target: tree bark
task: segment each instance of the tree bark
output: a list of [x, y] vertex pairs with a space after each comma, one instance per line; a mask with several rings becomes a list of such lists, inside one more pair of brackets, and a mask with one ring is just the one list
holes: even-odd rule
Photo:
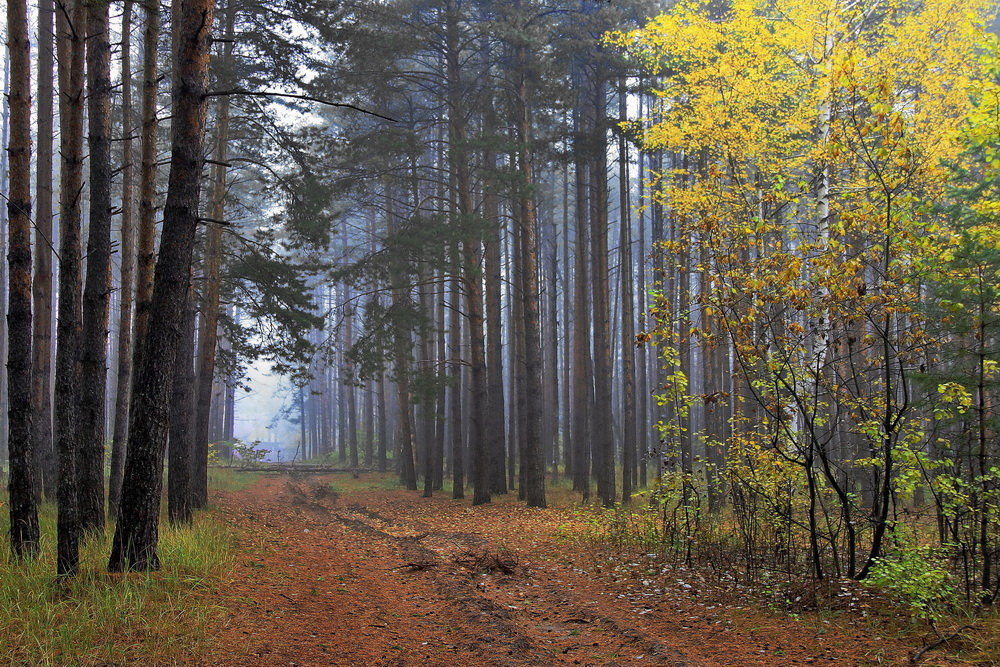
[[[397, 410], [399, 421], [399, 430], [398, 465], [402, 484], [409, 490], [417, 490], [417, 481], [413, 447], [413, 432], [409, 382], [410, 372], [410, 338], [407, 332], [401, 330], [396, 332], [393, 347], [393, 357], [395, 368], [397, 392]], [[394, 275], [391, 293], [394, 307], [402, 308], [407, 300], [407, 289], [402, 275]], [[385, 191], [387, 226], [390, 234], [398, 232], [396, 216], [391, 193], [387, 182]]]
[[187, 302], [184, 306], [180, 343], [178, 348], [171, 393], [168, 444], [168, 516], [171, 523], [177, 525], [187, 525], [191, 523], [197, 497], [193, 488], [193, 479], [195, 471], [194, 450], [191, 428], [194, 416], [194, 340], [195, 312], [192, 288], [189, 288]]
[[161, 22], [159, 0], [145, 0], [146, 21], [143, 40], [143, 86], [140, 155], [139, 221], [138, 228], [136, 290], [136, 313], [135, 336], [137, 341], [144, 340], [147, 331], [156, 257], [154, 248], [156, 236], [155, 219], [156, 203], [157, 149], [158, 121], [157, 117], [158, 95], [158, 76], [157, 59]]
[[608, 198], [605, 111], [606, 86], [601, 73], [595, 73], [592, 85], [592, 101], [594, 113], [593, 144], [589, 162], [591, 194], [591, 264], [593, 297], [594, 380], [596, 409], [593, 414], [594, 464], [598, 495], [605, 506], [613, 505], [615, 498], [614, 439], [612, 429], [612, 375], [608, 252]]
[[182, 327], [183, 309], [186, 302], [196, 228], [198, 223], [204, 131], [204, 110], [214, 5], [214, 0], [180, 0], [179, 21], [175, 27], [178, 36], [177, 65], [174, 83], [171, 164], [160, 249], [156, 267], [147, 331], [140, 344], [136, 367], [137, 377], [132, 398], [130, 432], [118, 519], [109, 567], [112, 571], [158, 569], [159, 563], [157, 552], [159, 507], [164, 453], [167, 437], [168, 402]]
[[[487, 389], [483, 303], [483, 278], [480, 259], [482, 244], [481, 232], [468, 230], [462, 243], [462, 273], [470, 345], [468, 361], [471, 375], [471, 406], [470, 437], [472, 453], [473, 506], [490, 502], [490, 454], [486, 437], [487, 411]], [[470, 225], [474, 214], [471, 192], [466, 130], [466, 110], [462, 101], [463, 90], [461, 77], [457, 10], [454, 2], [448, 2], [445, 54], [448, 86], [449, 148], [456, 189], [457, 219], [462, 225]]]
[[[143, 84], [140, 147], [139, 208], [136, 255], [134, 340], [141, 343], [145, 338], [149, 313], [154, 263], [156, 192], [157, 111], [158, 95], [157, 57], [160, 32], [160, 6], [158, 0], [145, 0], [146, 18], [143, 41]], [[128, 402], [120, 440], [117, 433], [120, 427], [116, 424], [116, 436], [113, 442], [109, 488], [109, 508], [114, 517], [118, 512], [131, 416], [128, 412], [131, 408], [135, 380], [134, 375], [139, 345], [134, 345], [130, 370], [133, 374], [127, 393]]]
[[113, 428], [108, 513], [110, 518], [116, 516], [120, 476], [115, 473], [121, 470], [127, 433], [129, 400], [131, 393], [133, 350], [133, 309], [135, 296], [136, 240], [134, 213], [135, 190], [134, 185], [133, 112], [133, 86], [131, 48], [131, 28], [134, 0], [125, 0], [122, 21], [122, 113], [123, 153], [121, 212], [120, 306], [119, 317], [117, 384]]
[[378, 470], [384, 473], [387, 469], [387, 449], [388, 433], [387, 396], [385, 376], [384, 373], [379, 375], [378, 382], [378, 403], [377, 407], [378, 415], [378, 433], [377, 452]]
[[34, 317], [33, 322], [32, 377], [33, 431], [37, 476], [36, 493], [51, 499], [56, 497], [57, 475], [53, 437], [52, 404], [52, 333], [53, 299], [52, 269], [53, 257], [53, 185], [54, 91], [53, 87], [54, 43], [54, 0], [40, 0], [38, 10], [37, 139], [35, 241], [35, 256], [33, 288]]
[[[204, 257], [204, 272], [195, 391], [195, 411], [191, 475], [192, 508], [197, 509], [205, 507], [208, 501], [208, 460], [209, 428], [212, 406], [212, 392], [218, 343], [218, 328], [220, 301], [222, 242], [223, 225], [211, 222], [206, 229]], [[210, 219], [218, 221], [224, 220], [227, 190], [226, 169], [230, 120], [230, 96], [224, 95], [219, 100], [216, 118], [216, 145], [212, 192], [210, 196]], [[236, 10], [232, 1], [227, 4], [224, 16], [224, 42], [221, 67], [223, 71], [228, 71], [232, 59], [233, 35]]]
[[32, 325], [31, 298], [32, 287], [31, 224], [31, 126], [30, 69], [31, 63], [26, 2], [22, 0], [9, 0], [7, 30], [10, 59], [10, 84], [9, 88], [10, 134], [7, 149], [9, 156], [9, 177], [7, 203], [9, 226], [8, 260], [10, 289], [7, 317], [8, 358], [7, 362], [9, 479], [8, 488], [11, 551], [16, 558], [33, 558], [39, 550], [39, 531], [35, 487], [35, 466], [32, 437], [31, 366]]
[[589, 118], [584, 91], [585, 82], [579, 66], [574, 67], [574, 87], [578, 92], [573, 111], [574, 135], [573, 150], [574, 162], [575, 217], [574, 281], [573, 286], [572, 371], [572, 439], [574, 450], [573, 488], [582, 494], [584, 501], [590, 497], [591, 437], [590, 423], [593, 401], [593, 381], [590, 327], [590, 223], [590, 191], [587, 165]]
[[60, 152], [61, 156], [59, 229], [60, 235], [56, 372], [54, 406], [58, 463], [57, 573], [62, 576], [72, 576], [77, 572], [79, 555], [79, 521], [77, 491], [77, 453], [78, 391], [81, 381], [79, 350], [81, 322], [81, 196], [83, 185], [84, 40], [86, 33], [86, 11], [82, 0], [68, 0], [57, 14], [57, 48], [60, 101]]
[[[486, 333], [487, 391], [488, 402], [486, 435], [489, 439], [490, 471], [490, 487], [492, 493], [504, 494], [508, 492], [506, 477], [506, 441], [505, 424], [506, 404], [504, 396], [502, 334], [503, 336], [501, 291], [502, 285], [501, 234], [502, 224], [500, 220], [496, 178], [497, 165], [495, 152], [491, 146], [483, 150], [483, 164], [485, 172], [484, 193], [482, 207], [487, 231], [484, 241], [485, 305]], [[485, 127], [492, 128], [497, 125], [492, 101], [488, 101], [484, 121]]]
[[462, 378], [462, 366], [458, 361], [461, 357], [462, 323], [460, 303], [461, 299], [460, 254], [458, 245], [454, 244], [451, 249], [453, 279], [451, 281], [450, 325], [448, 330], [450, 358], [448, 368], [450, 378], [449, 395], [449, 412], [451, 461], [452, 465], [453, 498], [460, 499], [465, 497], [465, 471], [464, 448], [462, 438], [463, 395]]
[[109, 24], [109, 4], [102, 0], [88, 0], [88, 31], [86, 39], [90, 208], [86, 263], [86, 274], [83, 297], [83, 324], [80, 351], [82, 376], [78, 400], [79, 412], [77, 453], [79, 517], [81, 532], [95, 532], [103, 529], [105, 516], [104, 469], [105, 409], [107, 374], [107, 346], [111, 281], [111, 222], [112, 214], [111, 191], [112, 179], [111, 156], [111, 90]]
[[[626, 503], [630, 501], [636, 481], [636, 416], [635, 393], [635, 322], [633, 284], [633, 270], [629, 182], [628, 146], [626, 136], [622, 132], [619, 136], [619, 223], [620, 227], [619, 246], [619, 275], [622, 335], [622, 442], [623, 462], [622, 501]], [[625, 81], [623, 77], [619, 94], [619, 121], [624, 123], [626, 119], [626, 98]]]
[[542, 441], [542, 412], [544, 405], [542, 386], [543, 361], [541, 347], [538, 271], [538, 227], [534, 194], [534, 172], [533, 159], [530, 152], [532, 120], [527, 78], [528, 59], [526, 41], [519, 41], [514, 48], [517, 74], [516, 103], [518, 118], [518, 164], [521, 180], [519, 197], [521, 233], [520, 238], [521, 260], [518, 267], [522, 275], [522, 294], [524, 329], [524, 354], [527, 371], [525, 375], [526, 421], [526, 438], [523, 448], [524, 494], [528, 507], [546, 507], [544, 445]]

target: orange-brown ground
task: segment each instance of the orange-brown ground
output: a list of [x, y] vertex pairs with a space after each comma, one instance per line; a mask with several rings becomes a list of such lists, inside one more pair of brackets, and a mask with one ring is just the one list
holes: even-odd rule
[[409, 491], [388, 489], [375, 478], [328, 475], [319, 477], [268, 476], [243, 491], [220, 492], [215, 499], [223, 515], [241, 534], [240, 554], [227, 597], [232, 612], [214, 654], [205, 658], [208, 665], [462, 665], [672, 665], [707, 666], [906, 664], [914, 648], [877, 635], [860, 622], [828, 624], [817, 618], [800, 619], [714, 602], [678, 571], [652, 579], [618, 576], [598, 551], [583, 542], [558, 536], [572, 535], [582, 520], [567, 507], [532, 511], [510, 497], [476, 508], [440, 493], [429, 499]]

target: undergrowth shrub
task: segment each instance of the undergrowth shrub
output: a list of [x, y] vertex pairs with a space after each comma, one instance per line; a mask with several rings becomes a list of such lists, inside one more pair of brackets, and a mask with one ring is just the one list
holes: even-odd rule
[[884, 557], [878, 559], [865, 583], [884, 592], [893, 601], [906, 607], [910, 613], [933, 624], [938, 622], [955, 609], [961, 599], [952, 574], [949, 570], [947, 553], [945, 549], [913, 544], [911, 537], [903, 540]]

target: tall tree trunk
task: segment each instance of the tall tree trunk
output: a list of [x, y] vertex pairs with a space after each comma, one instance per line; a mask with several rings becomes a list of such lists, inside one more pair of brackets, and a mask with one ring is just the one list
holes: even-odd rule
[[[468, 360], [471, 376], [471, 410], [470, 433], [472, 460], [473, 505], [490, 502], [490, 454], [486, 437], [487, 413], [487, 387], [483, 307], [483, 278], [480, 258], [482, 242], [481, 233], [475, 229], [466, 231], [462, 244], [462, 275], [466, 301], [466, 314], [470, 343]], [[467, 145], [465, 109], [462, 100], [464, 92], [461, 77], [457, 10], [451, 0], [448, 4], [445, 53], [448, 87], [449, 131], [450, 157], [455, 178], [457, 210], [456, 218], [462, 225], [469, 225], [474, 212], [472, 198]]]
[[[208, 501], [208, 461], [209, 427], [212, 405], [211, 399], [218, 343], [223, 225], [219, 222], [212, 222], [206, 228], [204, 272], [195, 391], [195, 416], [193, 438], [191, 491], [193, 508], [198, 509], [205, 507]], [[227, 190], [226, 169], [230, 119], [230, 97], [225, 95], [219, 99], [216, 120], [216, 148], [209, 218], [220, 222], [224, 219]], [[236, 11], [234, 4], [231, 0], [227, 4], [224, 15], [224, 37], [221, 70], [228, 73], [232, 58], [234, 24]]]
[[194, 398], [194, 341], [195, 313], [193, 288], [189, 288], [187, 302], [184, 306], [183, 319], [181, 326], [181, 339], [178, 348], [171, 393], [168, 447], [168, 516], [171, 523], [177, 525], [187, 525], [191, 523], [196, 495], [193, 491], [193, 474], [195, 470], [194, 451], [191, 428], [193, 420]]
[[[507, 391], [508, 418], [507, 423], [507, 477], [509, 490], [514, 488], [517, 471], [516, 467], [522, 434], [519, 426], [521, 422], [520, 416], [524, 408], [519, 402], [520, 370], [518, 336], [516, 323], [523, 320], [518, 315], [520, 300], [515, 283], [519, 280], [516, 268], [517, 255], [515, 247], [516, 241], [516, 225], [512, 223], [511, 228], [505, 236], [504, 251], [504, 261], [508, 267], [510, 278], [506, 281], [507, 325], [508, 336], [507, 357], [508, 374]], [[519, 490], [519, 500], [522, 487], [518, 484]], [[511, 210], [513, 218], [515, 211]]]
[[[345, 354], [344, 363], [342, 367], [342, 382], [347, 395], [346, 405], [347, 419], [346, 429], [347, 429], [349, 453], [349, 464], [352, 469], [357, 469], [359, 465], [359, 448], [356, 399], [357, 389], [351, 363]], [[353, 315], [354, 305], [348, 301], [348, 315], [345, 319], [345, 331], [344, 350], [349, 351], [353, 345], [353, 337], [354, 319]], [[350, 300], [350, 292], [348, 287], [348, 297]]]
[[593, 304], [594, 378], [596, 409], [593, 414], [593, 441], [594, 469], [597, 480], [598, 495], [605, 506], [613, 505], [615, 497], [614, 439], [612, 429], [612, 374], [608, 250], [608, 202], [606, 130], [605, 118], [606, 86], [602, 73], [598, 72], [591, 83], [591, 103], [593, 107], [594, 121], [591, 152], [589, 157], [591, 226], [591, 279]]
[[139, 215], [137, 253], [136, 319], [135, 336], [137, 341], [144, 340], [147, 331], [154, 276], [156, 230], [155, 226], [157, 159], [157, 136], [158, 122], [157, 115], [159, 84], [157, 57], [160, 38], [160, 3], [156, 0], [145, 0], [146, 21], [143, 40], [143, 86], [140, 146], [140, 170]]
[[[649, 447], [649, 436], [651, 425], [649, 406], [649, 380], [646, 343], [644, 339], [638, 346], [636, 355], [637, 383], [637, 415], [638, 427], [636, 448], [638, 452], [638, 487], [647, 486], [647, 466]], [[640, 333], [645, 334], [646, 324], [646, 294], [645, 269], [647, 261], [645, 239], [646, 230], [645, 189], [645, 154], [641, 149], [638, 153], [638, 173], [637, 177], [638, 197], [637, 213], [638, 217], [638, 263], [636, 291], [638, 299], [637, 310]], [[643, 97], [640, 93], [639, 100], [639, 118], [643, 117]]]
[[538, 227], [534, 191], [534, 165], [530, 151], [532, 138], [532, 117], [527, 80], [528, 68], [527, 43], [519, 40], [515, 48], [515, 67], [517, 72], [516, 103], [518, 118], [518, 166], [521, 178], [519, 197], [521, 233], [519, 269], [522, 275], [522, 291], [524, 338], [524, 354], [527, 370], [525, 374], [526, 422], [526, 440], [523, 447], [524, 457], [521, 463], [524, 469], [524, 496], [529, 507], [545, 507], [545, 467], [542, 425], [542, 412], [545, 406], [542, 388], [542, 366], [538, 272]]
[[453, 244], [451, 251], [453, 279], [451, 283], [450, 324], [448, 332], [450, 357], [448, 368], [450, 378], [449, 397], [449, 405], [450, 443], [453, 487], [453, 498], [459, 499], [465, 497], [465, 465], [461, 426], [462, 422], [463, 408], [462, 365], [458, 363], [462, 355], [461, 345], [462, 337], [461, 299], [460, 254], [458, 244]]
[[441, 381], [447, 372], [447, 349], [446, 316], [447, 270], [443, 258], [447, 256], [442, 252], [441, 267], [437, 275], [436, 322], [436, 347], [435, 353], [438, 382], [438, 390], [435, 395], [434, 438], [435, 463], [434, 468], [434, 490], [443, 490], [446, 452], [447, 451], [445, 430], [447, 414], [446, 409], [447, 388], [445, 382]]
[[[398, 464], [402, 484], [409, 490], [417, 490], [417, 480], [413, 447], [413, 433], [410, 388], [410, 354], [411, 342], [408, 332], [399, 329], [395, 335], [393, 354], [396, 375], [398, 426], [399, 431]], [[397, 308], [404, 308], [407, 300], [407, 288], [404, 275], [393, 275], [392, 294], [393, 305]], [[392, 193], [387, 182], [385, 186], [386, 214], [388, 230], [390, 234], [398, 233], [398, 223], [395, 212]]]
[[26, 3], [22, 0], [9, 0], [8, 5], [8, 46], [10, 53], [10, 84], [9, 88], [10, 128], [8, 151], [10, 164], [7, 206], [9, 225], [9, 245], [8, 252], [10, 292], [7, 319], [8, 356], [7, 363], [9, 475], [8, 482], [11, 551], [16, 558], [35, 557], [39, 547], [39, 531], [35, 487], [35, 465], [32, 439], [31, 364], [32, 327], [31, 296], [32, 289], [31, 222], [31, 127], [30, 68], [31, 64]]
[[122, 20], [122, 114], [123, 151], [122, 192], [120, 298], [117, 379], [117, 388], [114, 415], [108, 513], [111, 518], [117, 515], [117, 483], [115, 471], [121, 469], [125, 443], [127, 436], [128, 406], [131, 393], [133, 338], [133, 308], [135, 293], [136, 247], [134, 212], [134, 164], [133, 135], [134, 129], [132, 88], [131, 31], [133, 0], [126, 0]]
[[590, 425], [593, 402], [593, 379], [591, 350], [590, 279], [590, 189], [587, 165], [589, 125], [589, 116], [584, 92], [585, 82], [579, 65], [574, 70], [574, 87], [578, 92], [573, 111], [574, 136], [575, 240], [574, 262], [572, 350], [572, 439], [574, 450], [573, 488], [582, 494], [585, 501], [590, 497], [590, 477], [592, 435]]
[[[158, 84], [157, 57], [160, 32], [160, 3], [156, 0], [145, 0], [146, 17], [143, 40], [143, 84], [140, 138], [139, 214], [137, 233], [135, 291], [135, 320], [133, 328], [134, 340], [140, 342], [145, 339], [151, 298], [154, 263], [156, 192], [157, 126]], [[109, 488], [109, 506], [111, 514], [117, 517], [128, 441], [128, 431], [131, 421], [130, 411], [135, 380], [134, 373], [127, 394], [128, 405], [125, 410], [121, 439], [117, 438], [118, 426], [112, 448]], [[130, 372], [134, 372], [140, 346], [134, 344]]]
[[36, 491], [51, 499], [56, 497], [57, 474], [53, 436], [51, 385], [52, 381], [52, 327], [53, 305], [52, 267], [53, 257], [53, 171], [54, 105], [53, 101], [54, 29], [54, 0], [40, 0], [38, 8], [37, 153], [34, 280], [32, 286], [34, 303], [32, 381], [33, 427], [37, 477]]
[[[487, 414], [487, 433], [490, 456], [490, 485], [492, 493], [503, 494], [507, 493], [505, 450], [506, 446], [505, 421], [506, 406], [504, 395], [502, 336], [502, 313], [501, 290], [502, 283], [501, 248], [501, 226], [496, 178], [496, 155], [492, 147], [483, 151], [483, 163], [486, 171], [482, 209], [487, 230], [484, 245], [486, 339], [488, 409]], [[487, 111], [484, 122], [488, 128], [495, 127], [496, 123], [491, 102], [487, 102]]]
[[387, 396], [385, 374], [381, 373], [378, 379], [378, 402], [377, 407], [378, 413], [377, 417], [378, 429], [377, 454], [377, 464], [379, 472], [385, 472], [387, 469], [387, 449], [388, 433]]
[[542, 245], [546, 249], [544, 266], [545, 282], [545, 324], [543, 328], [544, 344], [542, 348], [545, 361], [544, 406], [544, 431], [543, 440], [545, 444], [546, 456], [545, 462], [549, 464], [553, 475], [558, 474], [559, 452], [560, 390], [558, 328], [559, 301], [558, 297], [559, 257], [554, 205], [553, 204], [546, 227], [548, 231]]
[[112, 179], [111, 156], [111, 85], [110, 63], [109, 3], [91, 0], [88, 4], [88, 30], [86, 39], [89, 167], [90, 207], [83, 306], [83, 326], [80, 344], [81, 370], [82, 375], [78, 401], [79, 411], [77, 455], [79, 519], [81, 532], [102, 531], [105, 517], [104, 474], [105, 411], [107, 371], [107, 348], [111, 270], [111, 221], [112, 215], [111, 192]]
[[[0, 143], [0, 188], [4, 193], [8, 192], [8, 147], [10, 135], [10, 108], [9, 101], [11, 53], [9, 49], [4, 49], [4, 79], [3, 96], [0, 102], [0, 113], [2, 124]], [[8, 214], [6, 205], [1, 205], [0, 210], [0, 313], [7, 313], [9, 283], [7, 267]], [[0, 366], [0, 461], [6, 461], [8, 454], [7, 445], [8, 441], [7, 386], [7, 367], [4, 361]], [[6, 318], [0, 316], [0, 360], [6, 360], [8, 349]]]
[[[525, 500], [527, 467], [523, 464], [527, 439], [527, 409], [526, 380], [527, 368], [525, 356], [524, 307], [524, 281], [522, 239], [523, 235], [521, 219], [523, 211], [519, 204], [519, 199], [515, 197], [511, 211], [510, 256], [509, 261], [511, 280], [510, 341], [512, 375], [512, 402], [516, 409], [516, 419], [512, 424], [512, 429], [516, 434], [517, 487], [519, 500]], [[511, 170], [515, 171], [517, 166], [512, 157]]]
[[177, 69], [174, 83], [171, 164], [160, 249], [156, 269], [147, 331], [140, 345], [136, 363], [137, 378], [132, 399], [130, 432], [118, 519], [109, 567], [112, 571], [158, 569], [159, 563], [157, 552], [159, 507], [164, 452], [167, 436], [168, 401], [182, 328], [183, 307], [186, 301], [196, 228], [198, 223], [204, 132], [204, 110], [214, 5], [214, 0], [180, 0], [179, 21], [175, 27], [178, 35]]
[[79, 520], [77, 490], [77, 455], [78, 389], [81, 383], [79, 350], [81, 321], [81, 232], [83, 173], [84, 40], [86, 33], [87, 14], [82, 0], [69, 0], [57, 13], [57, 50], [60, 116], [60, 152], [61, 156], [59, 230], [60, 240], [57, 321], [57, 346], [54, 409], [58, 458], [58, 510], [57, 527], [58, 537], [57, 574], [64, 576], [74, 575], [78, 569], [79, 547]]
[[[635, 485], [636, 475], [636, 416], [635, 393], [635, 322], [633, 284], [633, 270], [629, 182], [629, 160], [627, 139], [623, 131], [619, 136], [619, 222], [620, 226], [619, 247], [619, 275], [622, 333], [622, 369], [622, 442], [623, 462], [622, 501], [629, 502]], [[619, 122], [624, 123], [626, 119], [626, 89], [623, 77], [619, 94]]]
[[561, 361], [562, 365], [562, 429], [561, 436], [563, 452], [564, 475], [572, 480], [574, 467], [574, 444], [571, 437], [571, 403], [572, 330], [570, 324], [572, 320], [570, 242], [569, 183], [568, 162], [564, 162], [562, 172], [562, 233], [563, 237], [562, 258], [563, 267], [562, 280], [562, 330], [563, 340]]
[[375, 441], [374, 428], [374, 400], [375, 384], [370, 379], [365, 382], [365, 391], [363, 405], [363, 428], [365, 436], [364, 447], [364, 467], [370, 469], [374, 466], [374, 445]]

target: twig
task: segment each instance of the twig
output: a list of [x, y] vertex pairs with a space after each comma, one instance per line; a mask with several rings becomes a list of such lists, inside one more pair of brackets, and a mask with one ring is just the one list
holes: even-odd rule
[[949, 636], [943, 637], [937, 641], [927, 645], [921, 649], [911, 658], [910, 663], [915, 664], [922, 658], [924, 654], [941, 646], [961, 636], [962, 633], [966, 630], [972, 630], [976, 629], [975, 626], [969, 625], [965, 625]]

